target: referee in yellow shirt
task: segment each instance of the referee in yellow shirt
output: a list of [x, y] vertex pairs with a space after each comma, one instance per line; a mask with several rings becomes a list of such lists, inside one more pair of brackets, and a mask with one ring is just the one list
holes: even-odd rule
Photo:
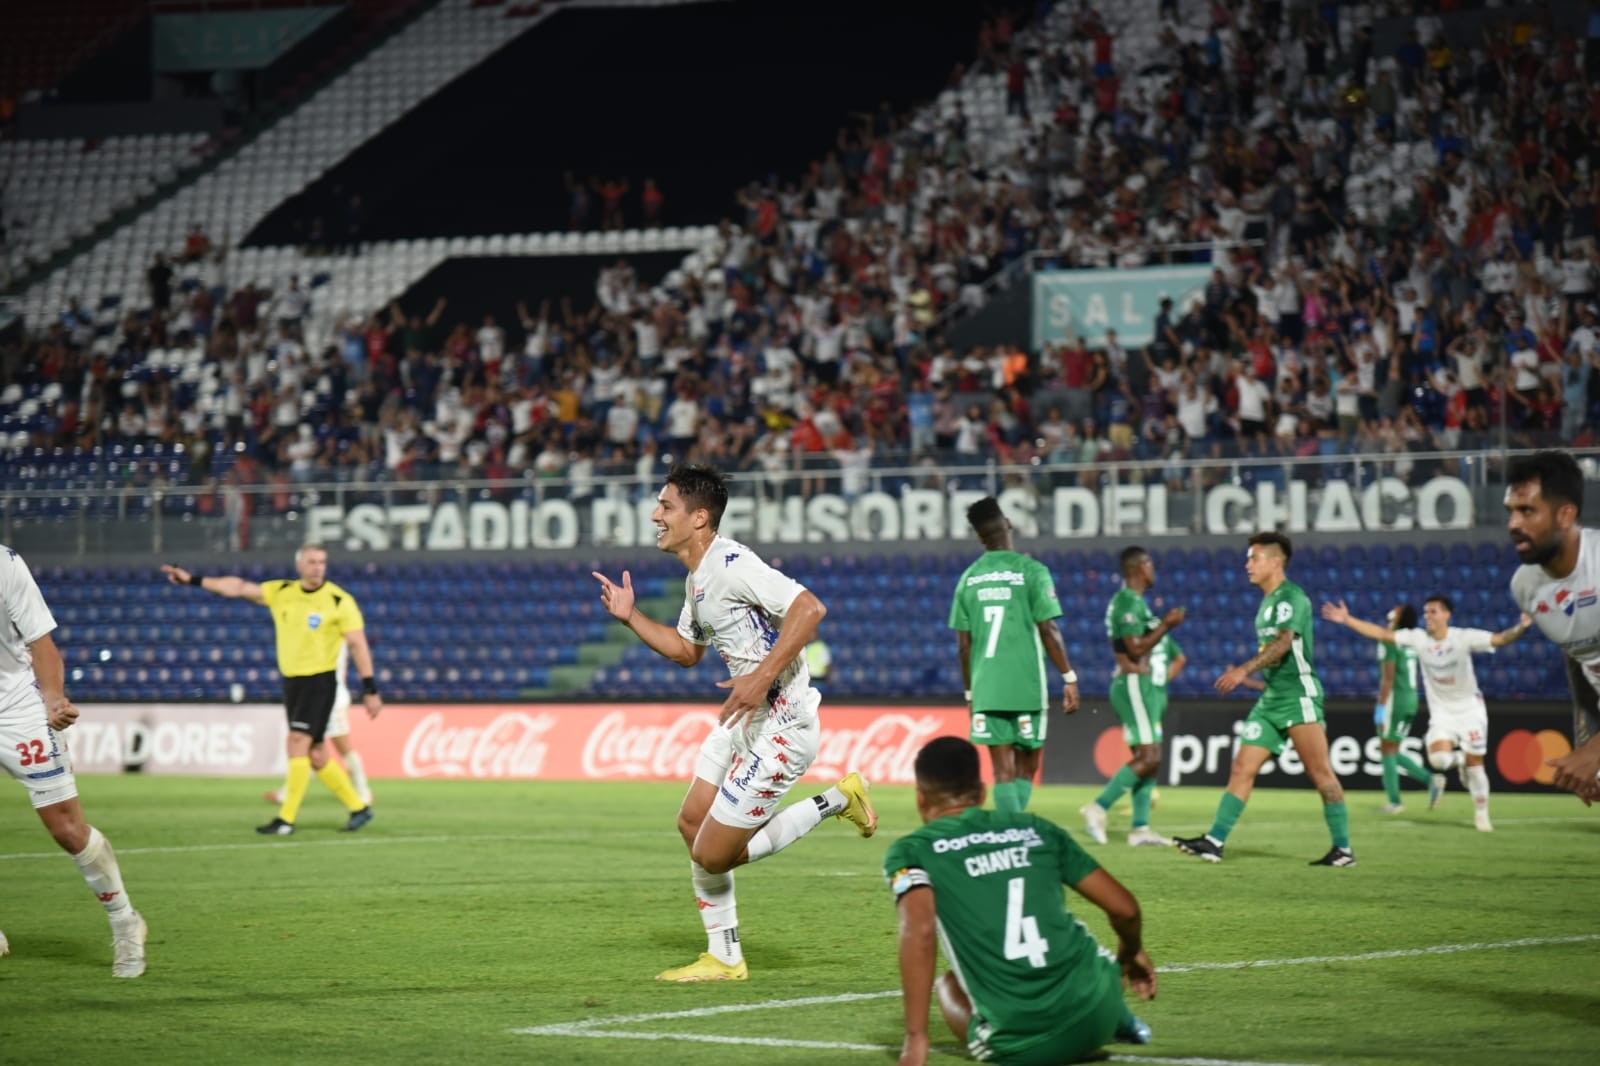
[[288, 771], [286, 795], [276, 818], [256, 831], [266, 835], [292, 835], [296, 818], [307, 791], [312, 771], [351, 812], [343, 831], [356, 831], [373, 820], [372, 806], [363, 804], [341, 764], [329, 760], [323, 738], [336, 697], [336, 668], [341, 644], [347, 645], [363, 687], [363, 701], [370, 718], [376, 718], [382, 709], [362, 615], [353, 595], [326, 579], [327, 551], [319, 544], [305, 544], [294, 555], [298, 580], [273, 580], [259, 585], [236, 576], [202, 577], [170, 563], [160, 568], [172, 583], [194, 585], [227, 598], [246, 599], [269, 608], [275, 625], [278, 666], [282, 678], [289, 731], [287, 741]]

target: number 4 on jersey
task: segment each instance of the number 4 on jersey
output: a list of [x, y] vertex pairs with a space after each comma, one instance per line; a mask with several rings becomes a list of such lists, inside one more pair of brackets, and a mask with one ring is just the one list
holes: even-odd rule
[[1046, 956], [1049, 946], [1048, 941], [1040, 936], [1036, 918], [1023, 914], [1024, 888], [1024, 878], [1018, 877], [1008, 881], [1008, 902], [1005, 923], [1004, 957], [1008, 960], [1026, 959], [1032, 968], [1043, 968], [1046, 964]]

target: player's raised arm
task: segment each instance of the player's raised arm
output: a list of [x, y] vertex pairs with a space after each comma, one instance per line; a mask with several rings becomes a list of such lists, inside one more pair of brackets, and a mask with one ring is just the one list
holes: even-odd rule
[[1493, 647], [1498, 648], [1506, 646], [1520, 639], [1532, 625], [1532, 619], [1527, 613], [1521, 613], [1518, 624], [1496, 633], [1491, 636], [1490, 643]]
[[260, 585], [236, 576], [204, 577], [172, 564], [163, 564], [161, 570], [171, 583], [192, 585], [227, 598], [245, 599], [258, 604], [264, 604], [263, 590]]
[[1391, 644], [1395, 643], [1394, 631], [1385, 626], [1358, 619], [1351, 615], [1343, 600], [1336, 603], [1323, 603], [1320, 614], [1324, 620], [1343, 625], [1360, 635], [1375, 641]]
[[1113, 649], [1136, 661], [1143, 659], [1172, 630], [1177, 628], [1184, 620], [1186, 609], [1182, 607], [1173, 607], [1166, 612], [1157, 626], [1143, 634], [1122, 637], [1113, 641]]
[[704, 655], [705, 646], [685, 639], [676, 628], [650, 619], [637, 610], [635, 593], [631, 580], [631, 573], [625, 570], [620, 586], [599, 572], [591, 572], [601, 586], [601, 599], [608, 613], [634, 632], [646, 646], [678, 665], [687, 668], [696, 665]]

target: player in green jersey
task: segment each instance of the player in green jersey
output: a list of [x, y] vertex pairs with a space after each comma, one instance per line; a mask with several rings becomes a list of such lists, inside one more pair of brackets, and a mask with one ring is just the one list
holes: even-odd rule
[[[897, 904], [905, 1034], [900, 1066], [920, 1066], [928, 1060], [930, 990], [935, 990], [946, 1022], [978, 1061], [1045, 1066], [1081, 1060], [1112, 1040], [1146, 1044], [1150, 1028], [1131, 1014], [1123, 1000], [1123, 979], [1145, 1000], [1155, 997], [1156, 971], [1142, 945], [1142, 918], [1136, 898], [1055, 824], [1029, 813], [982, 809], [984, 791], [976, 748], [962, 738], [945, 736], [925, 744], [915, 759], [916, 801], [923, 825], [890, 846], [883, 867]], [[1064, 906], [1063, 883], [1103, 910], [1119, 939], [1115, 959]], [[951, 970], [935, 982], [936, 928]]]
[[1132, 790], [1133, 816], [1128, 844], [1169, 846], [1171, 842], [1149, 827], [1150, 800], [1161, 761], [1162, 719], [1165, 708], [1165, 659], [1159, 702], [1156, 694], [1155, 655], [1170, 631], [1183, 621], [1183, 607], [1172, 608], [1158, 621], [1147, 605], [1143, 594], [1156, 584], [1153, 557], [1141, 547], [1129, 547], [1120, 554], [1120, 566], [1124, 583], [1108, 604], [1104, 621], [1116, 663], [1109, 696], [1133, 755], [1128, 764], [1117, 771], [1097, 798], [1080, 809], [1089, 837], [1097, 844], [1107, 843], [1107, 813], [1124, 792]]
[[1027, 807], [1046, 734], [1049, 696], [1045, 668], [1046, 653], [1064, 677], [1062, 711], [1071, 714], [1079, 706], [1078, 679], [1069, 662], [1064, 641], [1054, 620], [1062, 614], [1050, 573], [1040, 562], [1014, 551], [1011, 526], [993, 497], [985, 497], [968, 508], [967, 517], [986, 550], [960, 577], [953, 596], [948, 625], [955, 630], [971, 720], [970, 740], [989, 748], [995, 784], [994, 799], [996, 809], [1021, 811]]
[[1284, 574], [1293, 549], [1288, 536], [1266, 531], [1250, 538], [1245, 567], [1249, 580], [1263, 591], [1263, 599], [1254, 619], [1260, 649], [1248, 660], [1223, 672], [1214, 685], [1224, 695], [1245, 683], [1251, 673], [1261, 670], [1265, 684], [1245, 723], [1227, 784], [1210, 831], [1206, 835], [1174, 841], [1182, 851], [1211, 862], [1221, 862], [1226, 840], [1247, 804], [1257, 774], [1268, 758], [1280, 754], [1286, 742], [1292, 743], [1307, 773], [1322, 797], [1324, 816], [1333, 843], [1329, 852], [1312, 865], [1352, 866], [1356, 863], [1349, 841], [1348, 812], [1341, 784], [1331, 768], [1324, 722], [1322, 685], [1313, 668], [1313, 614], [1308, 596]]
[[[1380, 679], [1375, 714], [1381, 750], [1382, 776], [1387, 802], [1379, 809], [1382, 814], [1397, 814], [1403, 811], [1399, 782], [1399, 770], [1403, 768], [1409, 776], [1429, 789], [1430, 808], [1436, 805], [1443, 792], [1442, 786], [1435, 789], [1434, 776], [1400, 749], [1409, 732], [1419, 709], [1416, 682], [1418, 666], [1415, 650], [1394, 644], [1379, 642], [1377, 657], [1380, 667]], [[1393, 630], [1417, 628], [1416, 610], [1409, 605], [1396, 605], [1387, 615], [1388, 629]]]

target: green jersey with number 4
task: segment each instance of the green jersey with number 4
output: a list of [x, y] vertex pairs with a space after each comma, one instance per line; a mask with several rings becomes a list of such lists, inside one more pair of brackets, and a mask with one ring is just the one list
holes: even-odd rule
[[1118, 972], [1090, 933], [1066, 908], [1062, 885], [1075, 885], [1098, 869], [1098, 863], [1060, 827], [1028, 812], [1004, 812], [973, 807], [956, 816], [934, 819], [890, 845], [883, 866], [895, 899], [921, 886], [931, 886], [944, 950], [970, 996], [975, 1011], [992, 1029], [1016, 1041], [1066, 1025], [1095, 1008], [1102, 981], [1116, 981]]
[[1274, 641], [1281, 630], [1291, 630], [1294, 634], [1289, 652], [1275, 664], [1261, 669], [1266, 686], [1260, 698], [1263, 703], [1296, 703], [1307, 696], [1320, 701], [1324, 695], [1322, 685], [1313, 668], [1314, 633], [1311, 603], [1304, 591], [1292, 581], [1285, 580], [1273, 591], [1264, 595], [1255, 619], [1259, 650]]
[[956, 586], [949, 617], [948, 628], [971, 633], [970, 673], [972, 697], [972, 712], [1038, 712], [1047, 709], [1048, 699], [1044, 649], [1037, 624], [1062, 615], [1050, 572], [1038, 561], [1013, 551], [987, 551], [965, 570]]

